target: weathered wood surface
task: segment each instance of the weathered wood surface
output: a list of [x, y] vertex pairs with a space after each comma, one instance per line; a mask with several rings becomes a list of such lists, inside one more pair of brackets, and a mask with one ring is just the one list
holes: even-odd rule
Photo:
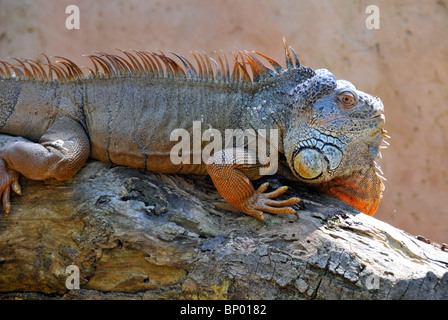
[[[275, 216], [267, 214], [263, 222], [230, 210], [213, 186], [210, 177], [165, 175], [91, 161], [69, 182], [21, 180], [23, 195], [12, 197], [13, 206], [10, 215], [0, 215], [0, 298], [67, 299], [399, 299], [448, 299], [448, 251], [436, 244], [429, 244], [376, 219], [360, 213], [337, 200], [308, 191], [301, 186], [278, 176], [268, 177], [258, 182], [269, 181], [274, 189], [284, 183], [292, 187], [285, 196], [299, 195], [304, 201], [298, 206], [298, 215]], [[74, 264], [80, 269], [80, 289], [67, 290], [66, 285], [66, 267]], [[0, 145], [16, 139], [0, 135]]]

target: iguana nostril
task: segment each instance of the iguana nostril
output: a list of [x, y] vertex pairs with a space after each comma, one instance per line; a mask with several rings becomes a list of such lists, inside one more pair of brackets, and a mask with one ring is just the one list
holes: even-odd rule
[[294, 158], [294, 168], [297, 174], [304, 179], [311, 180], [309, 179], [314, 179], [320, 176], [323, 172], [324, 168], [324, 164], [322, 158], [322, 154], [318, 151], [314, 149], [309, 149], [307, 148], [300, 151]]

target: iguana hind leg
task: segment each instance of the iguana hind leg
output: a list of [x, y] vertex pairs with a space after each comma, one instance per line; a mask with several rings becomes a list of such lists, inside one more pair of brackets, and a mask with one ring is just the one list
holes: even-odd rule
[[270, 183], [263, 183], [256, 191], [250, 180], [254, 180], [260, 177], [260, 169], [262, 165], [256, 162], [254, 157], [250, 160], [247, 151], [242, 150], [226, 149], [216, 153], [207, 161], [207, 170], [216, 188], [226, 201], [241, 211], [260, 220], [264, 220], [264, 212], [275, 214], [295, 214], [295, 209], [288, 207], [301, 201], [297, 198], [291, 198], [287, 200], [274, 200], [272, 199], [284, 193], [288, 188], [285, 186], [281, 187], [274, 191], [265, 193]]
[[37, 180], [43, 180], [51, 178], [59, 180], [67, 180], [77, 173], [85, 163], [90, 153], [90, 143], [88, 137], [83, 128], [78, 122], [70, 118], [60, 118], [47, 130], [38, 143], [21, 141], [10, 144], [0, 151], [0, 195], [2, 196], [3, 208], [7, 214], [10, 209], [10, 189], [12, 188], [16, 193], [20, 193], [20, 187], [18, 181], [19, 173], [30, 179]]

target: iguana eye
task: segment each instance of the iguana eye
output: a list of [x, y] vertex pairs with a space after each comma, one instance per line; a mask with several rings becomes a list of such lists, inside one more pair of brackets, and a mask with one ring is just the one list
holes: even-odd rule
[[355, 96], [350, 92], [343, 92], [338, 96], [338, 100], [342, 103], [344, 107], [351, 107], [355, 105], [356, 100]]

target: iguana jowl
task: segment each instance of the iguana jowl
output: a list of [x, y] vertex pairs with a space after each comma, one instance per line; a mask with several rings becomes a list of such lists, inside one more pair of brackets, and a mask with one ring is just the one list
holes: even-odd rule
[[[170, 152], [176, 142], [170, 141], [170, 132], [181, 127], [191, 132], [193, 120], [224, 132], [226, 128], [278, 129], [280, 133], [278, 151], [283, 154], [291, 171], [299, 180], [308, 183], [370, 215], [377, 210], [383, 187], [376, 160], [385, 136], [383, 106], [380, 100], [358, 90], [350, 82], [335, 79], [326, 69], [313, 70], [300, 64], [293, 49], [284, 42], [287, 68], [283, 69], [277, 62], [257, 52], [235, 51], [232, 73], [225, 56], [217, 54], [216, 60], [192, 51], [197, 67], [180, 55], [138, 51], [122, 51], [123, 55], [116, 55], [100, 52], [87, 56], [94, 63], [87, 77], [75, 63], [60, 56], [54, 64], [45, 54], [47, 65], [26, 59], [15, 59], [16, 64], [0, 61], [0, 133], [25, 137], [32, 142], [16, 142], [0, 150], [0, 191], [5, 212], [10, 212], [10, 190], [21, 193], [18, 181], [19, 174], [34, 180], [50, 179], [65, 180], [76, 174], [89, 157], [102, 161], [164, 173], [209, 174], [220, 194], [232, 205], [247, 214], [263, 220], [264, 212], [276, 214], [295, 213], [290, 206], [298, 202], [297, 198], [279, 201], [273, 199], [287, 190], [285, 186], [266, 194], [267, 182], [256, 191], [250, 181], [260, 177], [261, 163], [247, 164], [241, 162], [238, 153], [222, 150], [215, 153], [212, 158], [221, 160], [198, 164], [173, 164], [170, 160]], [[267, 60], [273, 69], [260, 62], [261, 57]]]

